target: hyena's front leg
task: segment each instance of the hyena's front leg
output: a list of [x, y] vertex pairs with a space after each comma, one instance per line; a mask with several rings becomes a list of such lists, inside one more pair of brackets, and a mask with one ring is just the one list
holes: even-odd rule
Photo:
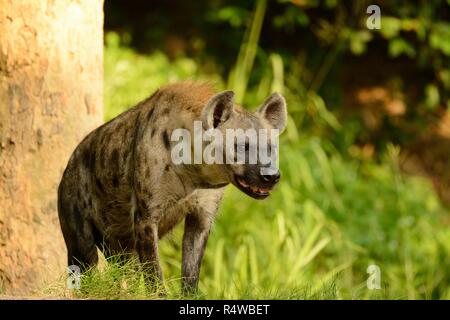
[[[135, 219], [135, 227], [136, 249], [146, 277], [146, 283], [154, 287], [162, 283], [163, 277], [161, 268], [159, 263], [158, 244], [158, 222], [151, 218], [147, 218], [139, 217]], [[140, 215], [139, 211], [135, 214]]]
[[198, 284], [200, 268], [209, 234], [211, 225], [211, 221], [208, 218], [195, 213], [193, 213], [186, 216], [185, 223], [185, 228], [182, 247], [182, 290], [184, 294], [195, 293]]

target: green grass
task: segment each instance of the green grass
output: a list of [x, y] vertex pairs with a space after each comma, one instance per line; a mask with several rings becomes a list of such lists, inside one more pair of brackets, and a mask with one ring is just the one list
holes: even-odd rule
[[[292, 78], [283, 79], [282, 60], [278, 55], [271, 55], [269, 64], [272, 68], [255, 88], [246, 91], [244, 102], [258, 101], [275, 88], [286, 95], [290, 114], [287, 132], [281, 138], [280, 153], [281, 183], [268, 199], [261, 201], [251, 199], [233, 187], [228, 187], [208, 244], [202, 269], [197, 299], [450, 299], [450, 218], [448, 210], [441, 205], [429, 182], [422, 178], [403, 175], [399, 170], [399, 149], [390, 145], [377, 161], [360, 158], [339, 152], [325, 137], [330, 128], [340, 134], [348, 128], [338, 123], [318, 95], [305, 89]], [[205, 75], [192, 59], [180, 58], [172, 62], [160, 52], [145, 57], [119, 45], [117, 37], [110, 33], [105, 50], [105, 95], [106, 119], [111, 118], [149, 95], [160, 85], [184, 79], [212, 79], [221, 86], [225, 82], [216, 75]], [[143, 277], [134, 261], [122, 265], [113, 259], [83, 276], [81, 290], [70, 292], [66, 291], [64, 278], [48, 288], [47, 293], [80, 298], [123, 299], [160, 299], [161, 295], [147, 292], [143, 283]], [[182, 224], [160, 243], [161, 262], [165, 275], [166, 298], [180, 299], [181, 249]], [[378, 265], [381, 271], [381, 290], [369, 290], [366, 285], [368, 265]], [[304, 123], [308, 123], [310, 130], [299, 133]]]
[[104, 97], [105, 109], [105, 119], [108, 120], [114, 117], [118, 114], [133, 106], [139, 101], [144, 99], [161, 86], [171, 82], [175, 82], [180, 80], [195, 79], [207, 80], [220, 85], [221, 79], [216, 75], [212, 75], [206, 76], [200, 73], [199, 67], [192, 59], [186, 58], [181, 58], [171, 61], [162, 52], [156, 52], [148, 56], [138, 55], [128, 48], [120, 46], [120, 40], [117, 34], [113, 33], [108, 33], [105, 38], [107, 45], [104, 56], [105, 84], [105, 93]]

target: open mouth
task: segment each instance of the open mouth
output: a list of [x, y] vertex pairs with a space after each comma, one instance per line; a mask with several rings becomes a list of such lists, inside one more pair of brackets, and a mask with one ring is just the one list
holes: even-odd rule
[[236, 186], [242, 191], [248, 195], [256, 199], [263, 199], [269, 196], [270, 189], [251, 185], [247, 182], [241, 177], [237, 176], [235, 176]]

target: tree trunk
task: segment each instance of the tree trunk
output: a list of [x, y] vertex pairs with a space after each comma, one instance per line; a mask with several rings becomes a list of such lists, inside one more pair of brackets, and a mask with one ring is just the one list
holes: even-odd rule
[[56, 1], [0, 0], [0, 293], [19, 294], [30, 294], [48, 281], [53, 281], [64, 274], [66, 263], [66, 251], [61, 234], [56, 207], [57, 187], [70, 154], [84, 135], [102, 122], [103, 66], [103, 0], [60, 0]]

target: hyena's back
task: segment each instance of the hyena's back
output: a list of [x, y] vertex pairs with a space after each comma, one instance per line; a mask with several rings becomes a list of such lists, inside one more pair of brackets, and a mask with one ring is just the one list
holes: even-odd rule
[[[135, 188], [143, 188], [144, 181], [154, 176], [155, 171], [163, 170], [165, 166], [163, 162], [168, 159], [161, 156], [163, 151], [166, 154], [170, 129], [178, 127], [187, 127], [198, 117], [204, 104], [214, 93], [207, 85], [192, 83], [182, 83], [163, 88], [133, 108], [93, 131], [79, 144], [69, 161], [58, 190], [58, 208], [61, 226], [68, 250], [69, 264], [84, 264], [91, 265], [97, 262], [96, 246], [101, 247], [104, 243], [112, 252], [123, 251], [131, 251], [135, 248], [133, 230], [135, 217], [133, 210], [136, 201]], [[153, 152], [155, 156], [155, 163], [147, 163], [145, 170], [138, 170], [142, 152]], [[144, 146], [143, 137], [150, 137], [146, 141]]]

